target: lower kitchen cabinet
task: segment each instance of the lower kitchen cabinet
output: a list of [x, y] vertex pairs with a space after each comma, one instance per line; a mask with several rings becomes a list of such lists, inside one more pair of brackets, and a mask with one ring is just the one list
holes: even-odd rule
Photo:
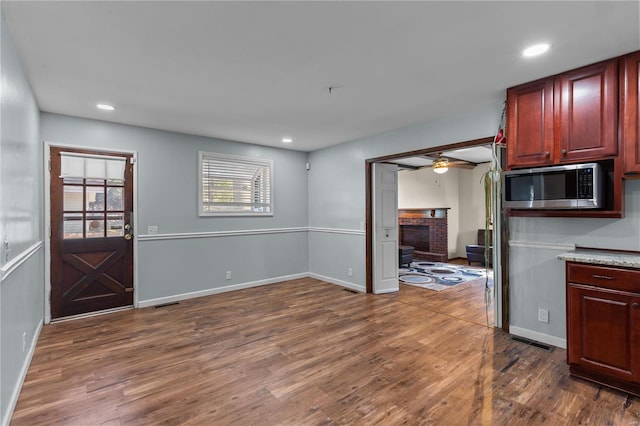
[[567, 302], [567, 359], [571, 375], [600, 383], [640, 396], [640, 270], [567, 262], [566, 268]]

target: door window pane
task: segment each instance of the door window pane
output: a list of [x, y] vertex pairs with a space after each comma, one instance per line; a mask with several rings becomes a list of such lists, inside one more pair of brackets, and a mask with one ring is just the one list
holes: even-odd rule
[[86, 187], [86, 211], [104, 211], [104, 187]]
[[123, 188], [119, 187], [108, 187], [107, 190], [107, 211], [124, 211], [123, 196]]
[[63, 239], [74, 239], [83, 238], [83, 226], [82, 213], [65, 213], [63, 216]]
[[124, 219], [122, 213], [109, 213], [107, 216], [107, 237], [111, 237], [122, 236], [124, 235]]
[[82, 178], [78, 178], [67, 177], [63, 178], [63, 183], [66, 184], [74, 184], [81, 185], [83, 184], [83, 180]]
[[64, 185], [63, 202], [63, 210], [68, 211], [83, 211], [83, 187], [81, 186]]
[[104, 217], [101, 215], [97, 215], [88, 213], [86, 220], [86, 238], [99, 238], [104, 237]]

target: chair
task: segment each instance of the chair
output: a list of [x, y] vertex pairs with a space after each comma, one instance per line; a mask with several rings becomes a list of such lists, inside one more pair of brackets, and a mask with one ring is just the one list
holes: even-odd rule
[[[485, 245], [485, 229], [479, 229], [477, 235], [477, 244], [470, 245], [466, 245], [466, 254], [469, 266], [473, 262], [479, 262], [483, 266], [485, 266], [485, 253], [486, 249]], [[492, 246], [489, 246], [489, 266], [492, 266]], [[492, 241], [493, 233], [492, 235], [492, 230], [489, 230], [489, 241]]]
[[408, 267], [409, 266], [413, 260], [414, 248], [413, 246], [400, 245], [399, 248], [399, 266], [402, 267], [406, 263]]

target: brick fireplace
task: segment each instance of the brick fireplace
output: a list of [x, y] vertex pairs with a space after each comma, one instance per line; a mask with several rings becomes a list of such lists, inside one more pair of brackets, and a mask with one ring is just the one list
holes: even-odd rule
[[449, 208], [432, 208], [428, 209], [399, 209], [399, 240], [401, 245], [407, 245], [415, 247], [414, 256], [415, 260], [446, 262], [448, 261], [448, 212]]

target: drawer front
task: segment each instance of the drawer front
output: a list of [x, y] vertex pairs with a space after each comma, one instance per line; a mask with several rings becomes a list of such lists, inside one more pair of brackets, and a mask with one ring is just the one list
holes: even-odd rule
[[568, 262], [567, 265], [567, 282], [585, 284], [624, 291], [635, 292], [640, 293], [640, 270], [635, 270], [618, 268], [603, 266], [590, 265]]

